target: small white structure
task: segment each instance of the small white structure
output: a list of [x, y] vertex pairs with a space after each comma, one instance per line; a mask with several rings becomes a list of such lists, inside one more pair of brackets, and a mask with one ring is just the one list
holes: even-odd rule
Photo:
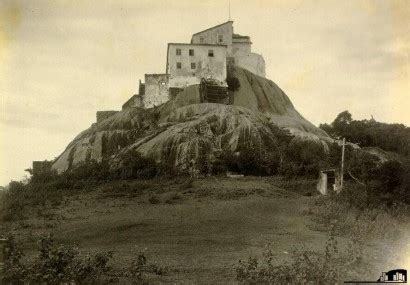
[[320, 171], [319, 178], [317, 186], [317, 189], [321, 194], [326, 195], [333, 192], [338, 193], [340, 192], [341, 188], [341, 180], [340, 173], [339, 169], [335, 168], [331, 168], [327, 169], [323, 169]]

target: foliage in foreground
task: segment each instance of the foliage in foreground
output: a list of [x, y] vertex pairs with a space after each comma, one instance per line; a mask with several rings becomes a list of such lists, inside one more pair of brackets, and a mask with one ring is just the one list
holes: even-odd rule
[[7, 239], [4, 248], [4, 265], [3, 276], [0, 275], [0, 283], [13, 284], [27, 283], [42, 284], [60, 284], [64, 283], [77, 284], [100, 284], [110, 282], [116, 280], [111, 276], [123, 277], [138, 284], [145, 284], [146, 280], [146, 274], [150, 274], [161, 275], [165, 274], [165, 269], [154, 264], [148, 264], [146, 256], [140, 252], [136, 257], [124, 271], [116, 274], [112, 274], [112, 269], [108, 264], [113, 256], [113, 252], [99, 252], [93, 255], [88, 254], [84, 256], [80, 255], [77, 246], [57, 245], [51, 235], [45, 236], [39, 240], [38, 255], [32, 260], [26, 259], [22, 248], [22, 244], [16, 240], [14, 236], [10, 234]]
[[34, 283], [59, 284], [66, 282], [84, 283], [98, 281], [102, 282], [104, 274], [110, 270], [108, 263], [112, 256], [112, 252], [103, 252], [92, 255], [81, 257], [76, 247], [72, 246], [56, 245], [51, 235], [40, 238], [37, 257], [31, 261], [23, 259], [24, 255], [20, 245], [11, 234], [7, 239], [4, 250], [4, 270], [3, 283]]
[[309, 283], [316, 284], [335, 284], [341, 279], [344, 273], [343, 271], [345, 260], [343, 256], [339, 254], [338, 244], [333, 230], [331, 230], [326, 245], [324, 254], [311, 251], [295, 252], [292, 253], [292, 263], [276, 266], [273, 264], [274, 256], [270, 248], [266, 248], [261, 261], [254, 257], [250, 257], [245, 261], [240, 260], [236, 268], [236, 277], [238, 281], [253, 283], [284, 284], [305, 284]]
[[[376, 204], [369, 200], [362, 186], [347, 185], [345, 191], [338, 195], [321, 197], [314, 206], [306, 214], [312, 216], [316, 226], [315, 230], [322, 230], [331, 225], [325, 248], [323, 253], [299, 250], [293, 252], [289, 263], [279, 266], [274, 264], [274, 256], [271, 249], [267, 247], [261, 259], [250, 257], [244, 261], [239, 261], [235, 268], [237, 281], [255, 284], [335, 284], [346, 281], [347, 275], [361, 275], [367, 271], [364, 253], [366, 245], [371, 239], [376, 238], [390, 244], [394, 243], [400, 235], [398, 231], [403, 223], [408, 221], [409, 206], [402, 203], [396, 203], [391, 207], [381, 204]], [[337, 237], [344, 237], [347, 241], [345, 248], [338, 245]]]

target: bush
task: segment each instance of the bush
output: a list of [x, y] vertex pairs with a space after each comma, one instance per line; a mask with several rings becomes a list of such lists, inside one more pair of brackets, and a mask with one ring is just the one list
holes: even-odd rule
[[27, 186], [27, 185], [21, 182], [11, 181], [9, 184], [9, 188], [3, 194], [2, 200], [2, 204], [0, 210], [0, 216], [1, 220], [7, 221], [18, 220], [24, 218], [24, 211], [25, 203], [24, 198]]
[[158, 167], [156, 162], [153, 158], [147, 157], [142, 156], [139, 152], [132, 150], [125, 152], [120, 158], [121, 162], [119, 167], [116, 171], [120, 179], [126, 179], [135, 178], [133, 179], [142, 178], [152, 178], [156, 176], [158, 171]]
[[293, 178], [297, 176], [304, 176], [314, 178], [316, 178], [321, 167], [325, 166], [327, 163], [328, 154], [326, 153], [324, 145], [318, 142], [311, 141], [297, 140], [293, 140], [288, 145], [285, 150], [285, 154], [284, 159], [279, 169], [279, 173], [287, 178]]
[[212, 172], [214, 174], [224, 174], [228, 171], [239, 173], [246, 175], [250, 175], [263, 176], [275, 174], [277, 171], [279, 163], [278, 162], [278, 157], [276, 153], [263, 151], [259, 152], [255, 149], [251, 147], [242, 147], [236, 154], [228, 150], [221, 154], [218, 158], [213, 165]]
[[147, 273], [152, 273], [158, 275], [163, 275], [166, 271], [166, 269], [158, 266], [154, 264], [148, 265], [146, 256], [142, 253], [139, 253], [136, 258], [132, 260], [131, 264], [129, 268], [129, 272], [132, 279], [135, 283], [144, 283], [144, 274]]
[[404, 175], [405, 171], [402, 166], [402, 164], [396, 161], [386, 161], [378, 168], [377, 175], [377, 179], [381, 182], [382, 192], [394, 192], [401, 183], [402, 179]]
[[374, 204], [381, 204], [393, 205], [394, 202], [403, 202], [410, 203], [410, 198], [409, 194], [410, 189], [408, 187], [410, 179], [410, 166], [408, 162], [400, 162], [392, 160], [381, 162], [379, 158], [371, 154], [361, 151], [355, 151], [350, 154], [346, 161], [346, 165], [347, 173], [346, 178], [353, 178], [361, 183], [365, 192], [367, 193], [368, 201]]
[[343, 277], [344, 270], [343, 265], [343, 261], [339, 253], [337, 242], [333, 231], [331, 230], [327, 241], [324, 255], [310, 251], [296, 252], [293, 253], [293, 258], [291, 263], [277, 266], [273, 265], [274, 256], [271, 250], [267, 246], [260, 263], [256, 257], [249, 257], [247, 261], [240, 261], [236, 267], [236, 279], [241, 282], [256, 284], [305, 284], [309, 283], [316, 284], [335, 284], [340, 281]]
[[78, 164], [70, 169], [62, 173], [57, 181], [61, 186], [67, 184], [67, 186], [72, 187], [74, 186], [76, 182], [81, 181], [87, 181], [87, 184], [94, 184], [100, 181], [106, 181], [114, 179], [111, 174], [110, 169], [108, 162], [104, 160], [100, 162], [94, 160], [90, 160], [82, 163]]
[[102, 281], [103, 275], [107, 273], [110, 269], [107, 264], [112, 257], [112, 252], [100, 252], [93, 256], [88, 255], [84, 258], [80, 258], [77, 247], [70, 246], [56, 245], [51, 235], [40, 238], [39, 242], [38, 255], [33, 261], [23, 261], [24, 254], [21, 250], [21, 246], [11, 234], [7, 240], [5, 249], [4, 270], [4, 276], [2, 281], [5, 283], [34, 283], [57, 284], [73, 282], [78, 283], [84, 283], [96, 281]]
[[2, 205], [0, 205], [0, 220], [7, 221], [20, 220], [25, 218], [25, 210], [27, 206], [40, 206], [44, 208], [49, 205], [57, 206], [63, 201], [63, 190], [56, 188], [53, 181], [53, 183], [25, 183], [12, 181], [9, 185], [8, 189], [3, 193], [2, 201]]

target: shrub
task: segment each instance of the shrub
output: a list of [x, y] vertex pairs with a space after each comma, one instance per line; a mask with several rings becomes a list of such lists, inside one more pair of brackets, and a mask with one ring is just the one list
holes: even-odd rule
[[152, 273], [158, 275], [163, 275], [166, 271], [166, 269], [158, 266], [154, 264], [149, 265], [147, 262], [147, 258], [146, 257], [143, 253], [139, 253], [136, 258], [132, 261], [128, 271], [129, 271], [130, 275], [132, 279], [135, 283], [144, 283], [144, 273]]
[[310, 251], [293, 252], [292, 263], [276, 266], [273, 264], [274, 256], [271, 250], [267, 247], [265, 251], [261, 262], [255, 257], [249, 257], [247, 261], [240, 261], [236, 267], [236, 277], [238, 281], [247, 283], [287, 284], [304, 284], [308, 283], [317, 284], [335, 284], [342, 278], [344, 273], [343, 262], [340, 257], [336, 238], [333, 230], [331, 230], [325, 247], [325, 253], [321, 254]]
[[110, 270], [107, 265], [112, 256], [112, 252], [100, 252], [93, 256], [88, 255], [84, 258], [80, 257], [77, 248], [72, 246], [56, 245], [51, 235], [42, 237], [39, 242], [38, 255], [33, 261], [22, 261], [24, 255], [21, 249], [21, 244], [17, 242], [11, 234], [7, 240], [5, 249], [4, 268], [4, 276], [2, 281], [6, 283], [34, 283], [57, 284], [74, 282], [79, 283], [83, 283], [101, 280], [102, 276]]
[[382, 192], [394, 192], [399, 185], [401, 184], [401, 180], [404, 174], [404, 170], [401, 163], [400, 163], [396, 161], [385, 161], [378, 169], [377, 174], [377, 179], [381, 182]]
[[54, 181], [58, 179], [58, 174], [55, 170], [49, 169], [39, 173], [33, 174], [30, 180], [30, 182], [35, 183], [46, 183]]
[[70, 187], [74, 186], [76, 182], [81, 181], [86, 181], [91, 185], [96, 182], [100, 181], [104, 181], [111, 180], [112, 178], [108, 162], [104, 160], [100, 162], [93, 160], [88, 160], [75, 166], [64, 172], [60, 176], [58, 180], [59, 184], [66, 184]]
[[24, 211], [25, 203], [24, 198], [26, 191], [27, 185], [21, 182], [11, 181], [9, 184], [9, 188], [3, 193], [2, 202], [1, 209], [0, 207], [1, 220], [7, 221], [18, 220], [24, 218]]
[[260, 175], [264, 176], [267, 175], [271, 175], [277, 172], [278, 164], [278, 158], [275, 152], [267, 152], [262, 149], [259, 153], [255, 148], [249, 147], [242, 147], [236, 154], [228, 150], [221, 154], [218, 159], [213, 166], [212, 173], [216, 174], [225, 173], [228, 171], [239, 173], [246, 175]]
[[121, 155], [120, 160], [121, 158], [121, 163], [117, 171], [119, 178], [123, 179], [138, 178], [151, 178], [156, 176], [158, 171], [158, 167], [155, 160], [153, 158], [147, 157], [142, 156], [138, 151], [130, 150], [125, 153]]
[[312, 141], [298, 140], [294, 140], [290, 142], [285, 151], [285, 160], [281, 169], [280, 170], [280, 174], [284, 175], [289, 178], [297, 176], [303, 176], [316, 177], [318, 173], [320, 168], [325, 165], [327, 156], [324, 146], [320, 143]]
[[2, 280], [0, 277], [0, 283], [10, 283], [19, 282], [23, 281], [27, 273], [27, 269], [25, 265], [22, 261], [24, 255], [21, 244], [16, 241], [13, 235], [9, 234], [6, 239], [6, 243], [4, 244], [3, 251], [3, 260], [4, 264], [3, 271], [3, 275]]

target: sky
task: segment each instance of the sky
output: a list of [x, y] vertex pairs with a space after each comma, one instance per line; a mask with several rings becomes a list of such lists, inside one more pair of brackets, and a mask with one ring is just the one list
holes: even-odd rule
[[[73, 0], [47, 1], [1, 0], [0, 7], [0, 186], [22, 178], [33, 160], [50, 160], [59, 155], [76, 135], [94, 122], [96, 110], [118, 110], [129, 97], [137, 92], [138, 82], [147, 73], [165, 73], [167, 42], [189, 42], [192, 34], [227, 21], [229, 16], [229, 0]], [[372, 116], [378, 121], [410, 125], [410, 2], [406, 0], [231, 0], [231, 15], [236, 33], [251, 36], [253, 51], [264, 56], [266, 63], [266, 76], [282, 88], [302, 115], [316, 125], [331, 121], [342, 111], [349, 110], [355, 119], [368, 119]]]

